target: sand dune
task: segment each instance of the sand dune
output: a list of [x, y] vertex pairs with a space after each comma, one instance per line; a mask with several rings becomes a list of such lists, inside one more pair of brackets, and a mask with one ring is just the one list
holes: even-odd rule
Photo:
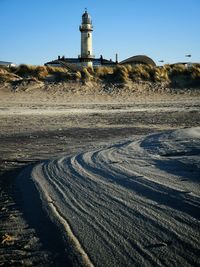
[[[199, 196], [200, 190], [199, 181], [200, 159], [200, 127], [197, 127], [144, 136], [134, 137], [112, 144], [106, 148], [86, 152], [70, 157], [63, 157], [56, 160], [46, 161], [37, 165], [32, 169], [31, 176], [40, 193], [44, 208], [51, 220], [58, 225], [60, 232], [65, 238], [67, 244], [71, 244], [74, 253], [71, 257], [76, 259], [75, 266], [194, 266], [199, 264], [198, 253], [200, 248], [199, 243]], [[30, 175], [29, 170], [22, 175]]]

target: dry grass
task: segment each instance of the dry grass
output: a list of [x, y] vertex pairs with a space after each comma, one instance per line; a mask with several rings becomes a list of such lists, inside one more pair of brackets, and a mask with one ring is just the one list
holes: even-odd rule
[[65, 80], [66, 80], [69, 78], [69, 74], [67, 69], [58, 67], [42, 66], [34, 66], [22, 64], [16, 69], [15, 73], [19, 75], [24, 78], [30, 78], [34, 77], [38, 79], [39, 80], [44, 80], [49, 76], [54, 75], [56, 81]]
[[119, 82], [126, 83], [129, 81], [129, 74], [128, 70], [126, 66], [119, 65], [115, 67], [113, 73], [114, 80]]
[[51, 74], [60, 73], [58, 72], [62, 73], [68, 73], [69, 72], [67, 68], [59, 67], [45, 66], [44, 66], [50, 75]]
[[75, 79], [76, 81], [80, 81], [82, 77], [80, 70], [79, 72], [78, 70], [75, 74]]
[[88, 68], [83, 68], [83, 70], [81, 72], [82, 81], [85, 82], [92, 81], [94, 76], [93, 77], [92, 69], [90, 68], [86, 69]]
[[95, 75], [100, 78], [102, 79], [104, 78], [109, 74], [113, 74], [113, 68], [111, 67], [96, 67], [94, 70]]
[[188, 75], [190, 72], [189, 68], [186, 66], [182, 64], [178, 64], [171, 66], [171, 68], [169, 70], [169, 75], [170, 77], [182, 75]]
[[130, 71], [129, 75], [132, 81], [138, 81], [142, 80], [147, 81], [151, 79], [151, 74], [152, 70], [151, 66], [146, 65], [142, 65], [138, 64], [138, 65], [133, 66], [131, 71]]
[[12, 70], [8, 68], [4, 67], [1, 66], [0, 69], [0, 82], [12, 82], [14, 80], [19, 79], [21, 78], [17, 75], [13, 73], [12, 74]]
[[26, 77], [32, 75], [30, 76], [34, 76], [35, 72], [36, 66], [27, 65], [23, 64], [22, 64], [20, 65], [19, 65], [15, 72], [16, 74], [22, 77]]
[[80, 81], [84, 82], [95, 81], [102, 81], [106, 83], [117, 83], [124, 84], [144, 81], [145, 82], [152, 82], [174, 84], [178, 85], [180, 83], [184, 80], [191, 84], [195, 84], [195, 86], [199, 86], [200, 82], [200, 64], [190, 65], [192, 66], [186, 66], [182, 64], [170, 65], [165, 65], [161, 67], [154, 67], [150, 65], [143, 65], [139, 64], [135, 65], [117, 65], [114, 67], [108, 67], [84, 68], [79, 71], [71, 71], [67, 68], [46, 66], [35, 66], [22, 64], [17, 67], [8, 68], [0, 67], [0, 81], [11, 81], [22, 78], [24, 79], [29, 78], [35, 78], [41, 81], [53, 81], [57, 82], [62, 81]]
[[196, 64], [196, 65], [191, 67], [190, 69], [191, 75], [191, 77], [193, 80], [200, 79], [200, 64]]
[[168, 70], [169, 79], [172, 87], [200, 87], [200, 64], [190, 65], [177, 64], [177, 65], [170, 66], [172, 67]]
[[169, 82], [169, 78], [167, 69], [164, 67], [155, 67], [154, 70], [154, 82]]
[[49, 74], [46, 67], [44, 66], [38, 66], [37, 68], [36, 66], [35, 72], [36, 78], [38, 78], [40, 80], [44, 80]]
[[1, 65], [0, 70], [0, 74], [7, 74], [9, 71], [9, 69], [5, 67], [2, 67]]
[[2, 245], [8, 245], [13, 244], [16, 239], [17, 238], [15, 238], [12, 236], [8, 234], [4, 234], [1, 239], [2, 239], [1, 242]]

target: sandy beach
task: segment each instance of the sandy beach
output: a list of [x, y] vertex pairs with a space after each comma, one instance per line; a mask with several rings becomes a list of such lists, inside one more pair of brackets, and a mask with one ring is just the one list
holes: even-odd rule
[[199, 15], [200, 1], [194, 0], [174, 1], [111, 1], [64, 1], [8, 1], [0, 0], [1, 19], [0, 66], [0, 267], [200, 267], [200, 54]]
[[199, 266], [199, 199], [200, 195], [199, 180], [200, 159], [199, 154], [200, 99], [198, 95], [187, 94], [163, 95], [137, 95], [127, 98], [123, 101], [116, 97], [95, 95], [93, 102], [91, 92], [80, 95], [54, 90], [46, 91], [38, 89], [28, 91], [12, 92], [7, 88], [1, 88], [0, 95], [0, 176], [1, 202], [0, 211], [0, 266]]

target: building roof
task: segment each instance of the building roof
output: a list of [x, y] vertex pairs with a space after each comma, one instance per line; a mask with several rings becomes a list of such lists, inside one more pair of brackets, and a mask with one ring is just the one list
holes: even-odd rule
[[8, 65], [15, 64], [13, 62], [0, 61], [0, 65]]
[[88, 13], [86, 9], [84, 13], [82, 16], [82, 23], [85, 24], [91, 24], [91, 17]]
[[135, 55], [137, 56], [133, 56], [124, 60], [119, 63], [122, 64], [148, 64], [154, 66], [156, 66], [156, 63], [149, 57], [145, 55]]
[[[58, 65], [63, 66], [69, 63], [70, 64], [77, 64], [81, 62], [80, 58], [58, 58], [58, 59], [50, 61], [50, 62], [45, 63], [45, 65], [56, 65], [54, 66]], [[117, 63], [111, 60], [103, 59], [105, 58], [101, 57], [99, 58], [93, 58], [92, 61], [94, 66], [109, 65], [114, 65]]]

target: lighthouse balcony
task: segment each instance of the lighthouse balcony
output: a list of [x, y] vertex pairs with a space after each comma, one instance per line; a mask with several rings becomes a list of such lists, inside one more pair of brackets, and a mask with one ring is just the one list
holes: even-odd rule
[[79, 30], [82, 32], [87, 31], [93, 31], [93, 26], [90, 24], [81, 24], [83, 25], [79, 26]]
[[95, 55], [90, 55], [87, 54], [83, 55], [79, 55], [78, 58], [81, 59], [94, 59], [95, 57]]

